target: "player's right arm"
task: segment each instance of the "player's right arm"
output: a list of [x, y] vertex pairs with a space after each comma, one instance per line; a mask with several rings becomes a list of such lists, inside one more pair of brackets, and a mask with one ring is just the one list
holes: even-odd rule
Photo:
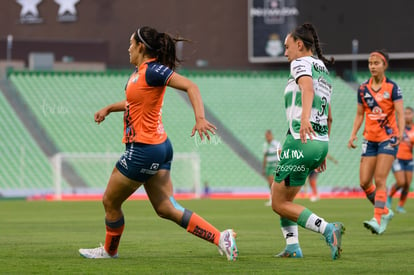
[[106, 116], [113, 112], [116, 112], [125, 111], [126, 101], [127, 100], [124, 100], [119, 102], [111, 104], [103, 108], [95, 113], [94, 118], [95, 122], [99, 124], [103, 121], [104, 121]]
[[363, 122], [364, 118], [364, 108], [362, 104], [358, 104], [357, 107], [357, 111], [353, 126], [353, 127], [350, 138], [348, 142], [348, 148], [356, 148], [356, 146], [354, 143], [355, 140], [357, 140], [357, 133], [361, 126]]

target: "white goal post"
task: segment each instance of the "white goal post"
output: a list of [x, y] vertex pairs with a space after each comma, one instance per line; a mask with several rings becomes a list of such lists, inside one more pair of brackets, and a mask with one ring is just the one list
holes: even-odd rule
[[[54, 193], [55, 200], [62, 200], [63, 193], [78, 193], [79, 189], [82, 192], [102, 192], [106, 186], [109, 177], [116, 162], [123, 153], [111, 153], [107, 152], [99, 153], [77, 153], [61, 152], [54, 155], [51, 160], [53, 169]], [[184, 153], [180, 152], [174, 154], [171, 170], [171, 175], [175, 193], [189, 193], [193, 194], [194, 198], [200, 198], [202, 194], [200, 165], [201, 161], [198, 153], [194, 152]], [[75, 179], [80, 177], [86, 186], [80, 187], [72, 186], [66, 183], [66, 176], [76, 174]]]

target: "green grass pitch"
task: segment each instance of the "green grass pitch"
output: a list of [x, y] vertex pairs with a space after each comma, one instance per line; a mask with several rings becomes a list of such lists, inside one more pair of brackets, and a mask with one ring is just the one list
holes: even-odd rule
[[312, 203], [307, 200], [297, 200], [328, 221], [342, 221], [345, 225], [346, 231], [342, 241], [343, 253], [339, 260], [333, 261], [330, 256], [330, 250], [320, 235], [301, 228], [299, 230], [300, 242], [304, 255], [304, 259], [281, 259], [272, 257], [284, 248], [285, 243], [280, 230], [278, 216], [272, 212], [271, 207], [264, 207], [264, 200], [193, 200], [180, 202], [183, 206], [196, 212], [220, 229], [233, 228], [238, 233], [237, 240], [239, 251], [239, 259], [235, 262], [228, 262], [225, 257], [219, 255], [215, 246], [189, 234], [174, 223], [157, 217], [148, 201], [127, 201], [124, 205], [126, 225], [119, 250], [120, 259], [83, 259], [78, 253], [78, 248], [94, 248], [104, 241], [104, 209], [99, 201], [88, 202], [0, 201], [0, 274], [186, 274], [221, 274], [225, 273], [260, 274], [408, 274], [414, 273], [414, 204], [409, 199], [406, 205], [407, 214], [396, 214], [383, 235], [372, 235], [361, 223], [373, 217], [373, 207], [364, 199], [327, 199]]

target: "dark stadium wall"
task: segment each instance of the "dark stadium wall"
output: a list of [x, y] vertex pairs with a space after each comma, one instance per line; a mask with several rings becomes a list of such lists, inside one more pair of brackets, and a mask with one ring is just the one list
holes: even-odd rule
[[[247, 32], [248, 0], [153, 0], [149, 1], [145, 0], [81, 0], [76, 4], [77, 20], [73, 22], [59, 22], [57, 18], [59, 6], [52, 0], [44, 0], [37, 6], [42, 22], [37, 24], [22, 24], [19, 19], [22, 6], [15, 1], [0, 1], [0, 59], [6, 59], [6, 35], [12, 34], [15, 42], [12, 53], [13, 59], [21, 59], [27, 61], [27, 56], [30, 51], [50, 51], [55, 53], [55, 58], [60, 59], [65, 55], [72, 56], [75, 61], [97, 61], [107, 63], [109, 68], [125, 68], [129, 66], [127, 53], [129, 36], [139, 26], [148, 25], [173, 34], [178, 33], [193, 41], [184, 45], [182, 55], [185, 60], [184, 67], [190, 69], [198, 68], [213, 69], [259, 69], [286, 68], [286, 63], [257, 64], [248, 62], [248, 36]], [[297, 0], [299, 12], [297, 22], [312, 21], [317, 27], [326, 53], [340, 54], [351, 53], [351, 40], [357, 38], [360, 42], [360, 52], [367, 53], [376, 48], [387, 48], [392, 52], [412, 51], [412, 45], [414, 26], [411, 22], [411, 12], [414, 8], [414, 1], [396, 0], [392, 2], [383, 0], [373, 1], [361, 1]], [[351, 66], [345, 61], [342, 66]]]

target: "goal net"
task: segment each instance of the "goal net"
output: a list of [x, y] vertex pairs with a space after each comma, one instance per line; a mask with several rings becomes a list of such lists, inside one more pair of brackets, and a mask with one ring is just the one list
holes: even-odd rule
[[[54, 194], [56, 200], [61, 200], [63, 194], [102, 194], [104, 191], [109, 178], [116, 163], [123, 153], [70, 153], [62, 152], [53, 156], [52, 160], [54, 177]], [[171, 176], [175, 193], [185, 193], [195, 198], [200, 198], [202, 193], [201, 187], [200, 164], [200, 159], [199, 154], [195, 152], [189, 153], [174, 153], [174, 157], [171, 169]], [[141, 187], [137, 192], [145, 192]]]

